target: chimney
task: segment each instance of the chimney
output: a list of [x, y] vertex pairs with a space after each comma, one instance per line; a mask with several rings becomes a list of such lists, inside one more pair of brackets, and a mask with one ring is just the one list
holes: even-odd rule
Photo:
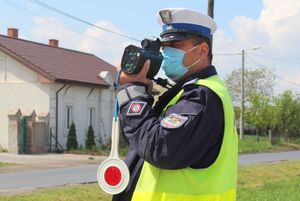
[[58, 47], [59, 41], [55, 39], [49, 39], [49, 45], [54, 47]]
[[14, 28], [8, 28], [7, 31], [7, 36], [13, 38], [18, 38], [18, 29]]

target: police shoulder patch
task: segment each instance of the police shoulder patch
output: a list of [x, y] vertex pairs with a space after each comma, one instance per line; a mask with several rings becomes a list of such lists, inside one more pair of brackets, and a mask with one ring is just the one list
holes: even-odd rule
[[145, 102], [131, 102], [130, 106], [129, 107], [127, 112], [127, 116], [136, 116], [141, 115], [141, 114], [145, 107], [147, 103]]
[[161, 122], [161, 126], [165, 128], [178, 128], [184, 124], [188, 119], [188, 117], [173, 113], [170, 114], [162, 119]]

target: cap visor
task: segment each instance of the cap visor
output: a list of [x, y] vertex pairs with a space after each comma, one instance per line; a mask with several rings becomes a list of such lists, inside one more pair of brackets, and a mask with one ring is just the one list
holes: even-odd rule
[[190, 38], [190, 36], [182, 35], [167, 35], [169, 36], [164, 36], [161, 38], [161, 42], [165, 42], [174, 41], [183, 40], [189, 38]]

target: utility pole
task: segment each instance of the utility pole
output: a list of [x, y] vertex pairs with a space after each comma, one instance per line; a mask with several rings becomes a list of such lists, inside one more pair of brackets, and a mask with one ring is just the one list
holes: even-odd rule
[[260, 49], [259, 45], [250, 49], [243, 49], [241, 53], [242, 57], [242, 61], [241, 78], [241, 100], [240, 117], [240, 139], [242, 140], [244, 136], [244, 106], [245, 88], [245, 69], [245, 51], [252, 51]]
[[[208, 12], [207, 10], [208, 16], [210, 16], [212, 18], [214, 18], [214, 0], [208, 0]], [[211, 36], [211, 49], [213, 46], [213, 36]]]
[[212, 18], [214, 18], [214, 0], [208, 0], [208, 15]]
[[243, 116], [244, 112], [244, 69], [245, 57], [244, 59], [245, 55], [245, 50], [242, 50], [242, 61], [241, 78], [241, 100], [240, 117], [240, 138], [242, 141], [244, 134], [244, 120]]

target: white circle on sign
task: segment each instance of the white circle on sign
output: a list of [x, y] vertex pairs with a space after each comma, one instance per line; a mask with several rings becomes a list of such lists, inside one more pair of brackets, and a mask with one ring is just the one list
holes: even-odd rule
[[97, 178], [98, 184], [102, 189], [104, 191], [109, 194], [117, 194], [125, 190], [129, 182], [130, 175], [129, 172], [127, 165], [122, 160], [113, 158], [109, 158], [109, 159], [103, 161], [100, 165], [97, 172]]

